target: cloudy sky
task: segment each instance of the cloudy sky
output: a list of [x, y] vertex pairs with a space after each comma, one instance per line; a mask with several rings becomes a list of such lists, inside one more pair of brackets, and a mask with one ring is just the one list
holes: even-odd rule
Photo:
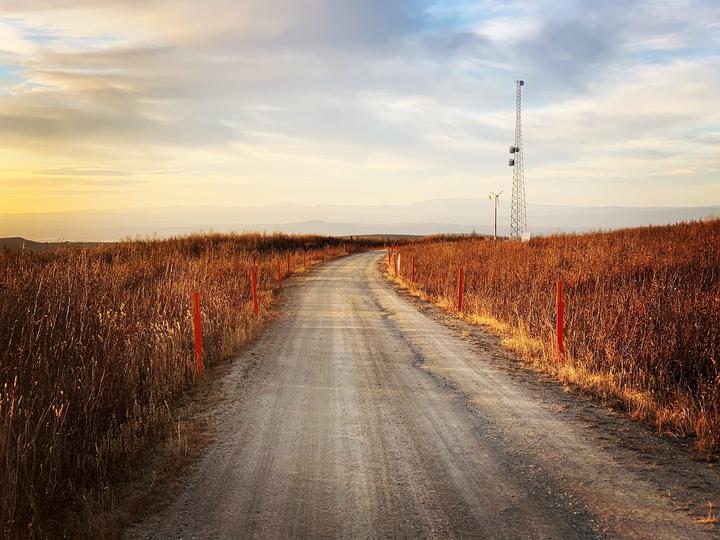
[[720, 3], [715, 0], [494, 1], [485, 0], [0, 0], [0, 213], [173, 205], [262, 205], [282, 202], [376, 204], [450, 197], [486, 197], [489, 190], [511, 189], [507, 149], [513, 138], [515, 79], [524, 79], [527, 194], [529, 202], [592, 205], [720, 205]]

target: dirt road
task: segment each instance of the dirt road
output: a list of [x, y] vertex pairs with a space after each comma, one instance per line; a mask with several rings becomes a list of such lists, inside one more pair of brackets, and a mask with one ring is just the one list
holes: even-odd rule
[[[238, 357], [224, 382], [226, 399], [208, 414], [215, 429], [215, 441], [185, 479], [178, 496], [167, 508], [146, 518], [127, 533], [134, 538], [375, 537], [595, 538], [600, 537], [667, 538], [712, 538], [713, 530], [689, 517], [666, 478], [658, 480], [637, 452], [616, 446], [604, 421], [651, 444], [654, 440], [626, 422], [552, 385], [504, 368], [494, 349], [465, 338], [401, 298], [380, 276], [377, 262], [382, 253], [372, 252], [337, 260], [292, 281], [284, 292], [282, 313], [254, 346]], [[716, 471], [697, 463], [686, 479], [711, 490], [718, 477]], [[575, 406], [582, 414], [567, 410]]]

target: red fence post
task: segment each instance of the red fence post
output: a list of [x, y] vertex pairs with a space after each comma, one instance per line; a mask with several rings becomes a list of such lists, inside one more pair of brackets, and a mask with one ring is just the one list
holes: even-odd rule
[[204, 367], [202, 347], [201, 313], [200, 298], [200, 292], [193, 292], [193, 311], [194, 333], [195, 356], [196, 362], [196, 374], [201, 377], [204, 375]]
[[414, 283], [415, 281], [415, 258], [413, 257], [411, 261], [411, 283]]
[[257, 266], [253, 266], [250, 272], [251, 276], [252, 299], [253, 301], [253, 312], [256, 316], [259, 312], [259, 309], [257, 291]]
[[557, 338], [558, 360], [561, 364], [564, 359], [564, 295], [563, 280], [557, 280], [556, 288], [557, 290]]
[[462, 267], [460, 267], [458, 275], [458, 289], [457, 310], [462, 312], [463, 302], [464, 277], [464, 272]]
[[277, 271], [278, 287], [282, 289], [282, 267], [280, 259], [278, 258], [276, 262]]

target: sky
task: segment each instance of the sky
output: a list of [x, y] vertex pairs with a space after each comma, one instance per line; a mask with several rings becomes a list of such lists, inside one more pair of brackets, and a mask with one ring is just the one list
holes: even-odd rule
[[188, 205], [349, 204], [405, 204], [435, 198], [486, 198], [489, 191], [510, 193], [512, 178], [508, 149], [514, 138], [515, 79], [522, 79], [527, 200], [532, 203], [576, 205], [693, 206], [720, 204], [720, 3], [715, 0], [494, 1], [365, 0], [0, 0], [0, 213]]

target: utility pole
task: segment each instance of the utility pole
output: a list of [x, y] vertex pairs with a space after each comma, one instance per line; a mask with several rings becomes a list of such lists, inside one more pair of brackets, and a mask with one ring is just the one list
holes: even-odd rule
[[510, 152], [513, 156], [509, 161], [509, 165], [513, 167], [513, 178], [511, 208], [511, 237], [520, 240], [527, 231], [525, 192], [524, 177], [524, 151], [522, 141], [521, 98], [521, 89], [524, 84], [522, 80], [515, 81], [516, 87], [516, 112], [515, 135], [515, 145], [510, 147]]
[[496, 194], [492, 192], [489, 195], [489, 199], [494, 200], [494, 235], [493, 237], [495, 241], [497, 238], [497, 210], [499, 202], [499, 196], [503, 193], [502, 189], [500, 192]]

